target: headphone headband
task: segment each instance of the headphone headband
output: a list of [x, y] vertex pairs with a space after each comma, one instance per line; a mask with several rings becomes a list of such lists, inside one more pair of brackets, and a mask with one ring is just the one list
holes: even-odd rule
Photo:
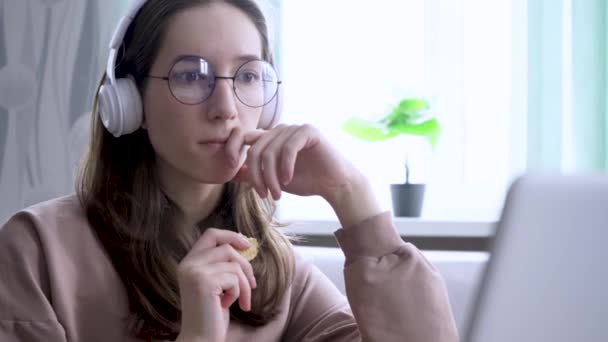
[[114, 84], [116, 80], [115, 73], [115, 66], [118, 50], [123, 43], [123, 40], [127, 30], [139, 11], [148, 0], [133, 0], [127, 12], [120, 20], [112, 36], [109, 46], [110, 50], [106, 69], [106, 73], [109, 79], [110, 83]]

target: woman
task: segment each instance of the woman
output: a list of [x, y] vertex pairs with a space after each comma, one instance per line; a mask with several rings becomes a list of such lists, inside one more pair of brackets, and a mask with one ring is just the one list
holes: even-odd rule
[[[280, 111], [281, 84], [272, 65], [266, 22], [258, 6], [250, 0], [139, 0], [119, 26], [113, 39], [108, 68], [94, 105], [91, 144], [80, 176], [77, 194], [35, 205], [14, 215], [0, 231], [0, 272], [6, 277], [0, 286], [0, 341], [120, 341], [139, 340], [218, 341], [457, 341], [457, 333], [442, 278], [413, 245], [403, 242], [393, 226], [390, 213], [380, 210], [365, 176], [348, 163], [313, 126], [272, 125]], [[283, 191], [302, 196], [319, 195], [332, 206], [343, 227], [334, 234], [346, 256], [345, 277], [348, 298], [344, 298], [324, 275], [293, 252], [292, 246], [273, 220], [274, 203]], [[259, 242], [259, 252], [251, 262], [237, 252], [251, 247], [245, 235]]]

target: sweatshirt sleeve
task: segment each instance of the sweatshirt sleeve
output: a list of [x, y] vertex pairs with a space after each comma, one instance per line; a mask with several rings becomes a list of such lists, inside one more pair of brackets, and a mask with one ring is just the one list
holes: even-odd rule
[[18, 214], [9, 220], [0, 230], [0, 273], [3, 277], [0, 281], [0, 341], [10, 342], [17, 341], [38, 341], [61, 342], [66, 341], [65, 333], [61, 325], [57, 320], [50, 302], [49, 278], [43, 251], [34, 226], [25, 214]]
[[340, 229], [334, 233], [346, 257], [344, 273], [347, 296], [346, 299], [314, 265], [302, 266], [294, 284], [294, 308], [286, 339], [311, 342], [322, 341], [345, 341], [458, 342], [458, 333], [451, 310], [445, 285], [439, 273], [413, 244], [404, 242], [395, 229], [390, 212], [386, 212], [349, 227]]
[[436, 341], [449, 342], [458, 341], [458, 333], [449, 302], [446, 287], [440, 274], [415, 246], [402, 240], [394, 226], [390, 212], [386, 212], [367, 219], [351, 227], [341, 229], [335, 232], [336, 238], [346, 257], [344, 273], [347, 296], [364, 341], [398, 341], [417, 342]]

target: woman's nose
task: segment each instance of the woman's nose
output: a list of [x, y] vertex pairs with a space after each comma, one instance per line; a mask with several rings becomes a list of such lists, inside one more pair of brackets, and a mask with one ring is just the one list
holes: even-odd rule
[[208, 114], [210, 120], [216, 120], [220, 119], [225, 120], [234, 118], [238, 114], [236, 106], [236, 96], [234, 93], [232, 83], [232, 79], [222, 78], [216, 80], [215, 87], [211, 96], [208, 100], [209, 101]]

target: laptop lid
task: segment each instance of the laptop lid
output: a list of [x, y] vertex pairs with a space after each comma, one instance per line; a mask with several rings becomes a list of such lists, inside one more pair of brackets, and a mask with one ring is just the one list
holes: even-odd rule
[[608, 342], [608, 176], [596, 175], [537, 175], [525, 175], [514, 182], [508, 193], [492, 246], [490, 259], [482, 278], [464, 336], [466, 342], [570, 342], [574, 341], [597, 342]]

